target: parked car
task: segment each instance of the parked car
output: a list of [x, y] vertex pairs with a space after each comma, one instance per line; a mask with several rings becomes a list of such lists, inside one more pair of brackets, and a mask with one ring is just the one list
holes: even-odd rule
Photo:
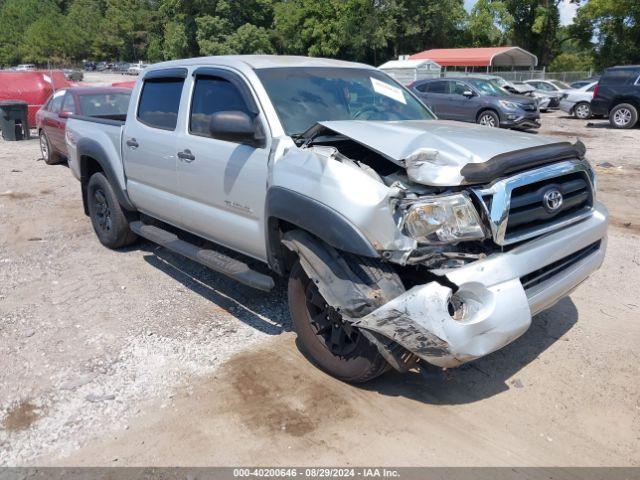
[[138, 64], [131, 65], [127, 71], [128, 76], [129, 75], [134, 75], [136, 76], [140, 74], [147, 66], [148, 65], [140, 63]]
[[634, 127], [638, 120], [638, 113], [640, 109], [640, 64], [631, 66], [618, 66], [607, 69], [601, 77], [594, 91], [594, 95], [591, 104], [591, 109], [594, 114], [608, 116], [610, 123], [613, 128], [625, 129]]
[[504, 90], [496, 83], [482, 78], [470, 77], [452, 78], [441, 78], [420, 80], [410, 85], [411, 90], [441, 119], [455, 120], [473, 122], [492, 127], [515, 128], [539, 128], [539, 112], [536, 101], [532, 98], [519, 95], [512, 95]]
[[574, 116], [579, 119], [588, 119], [592, 116], [590, 104], [593, 97], [593, 91], [598, 82], [593, 82], [579, 88], [566, 90], [561, 97], [560, 105], [560, 109], [565, 112]]
[[550, 98], [549, 108], [559, 108], [560, 99], [565, 90], [571, 88], [566, 83], [556, 80], [526, 80], [525, 82], [535, 88], [537, 92], [539, 92], [548, 95]]
[[21, 65], [17, 65], [14, 70], [17, 71], [33, 71], [37, 70], [37, 69], [36, 65], [32, 64], [19, 64]]
[[590, 84], [595, 83], [597, 83], [600, 77], [599, 76], [595, 76], [587, 79], [577, 81], [570, 83], [570, 87], [573, 89], [578, 89]]
[[128, 71], [131, 66], [131, 64], [127, 62], [117, 62], [114, 66], [113, 70], [116, 72], [125, 73]]
[[92, 87], [82, 88], [77, 87], [57, 90], [36, 114], [36, 127], [38, 132], [42, 157], [47, 164], [56, 164], [68, 155], [65, 140], [65, 129], [68, 118], [74, 114], [109, 120], [120, 120], [125, 118], [131, 92], [130, 90], [107, 87]]
[[95, 71], [97, 66], [95, 62], [88, 61], [83, 63], [83, 67], [84, 71]]
[[[195, 58], [152, 65], [138, 79], [125, 122], [72, 117], [66, 127], [70, 169], [81, 182], [82, 202], [99, 241], [108, 248], [120, 248], [143, 237], [252, 287], [270, 291], [276, 283], [268, 272], [288, 277], [289, 309], [301, 348], [323, 369], [344, 381], [367, 382], [391, 367], [404, 372], [420, 361], [451, 368], [493, 352], [524, 334], [533, 316], [567, 295], [603, 262], [606, 245], [607, 212], [594, 196], [594, 176], [582, 144], [458, 122], [440, 121], [408, 90], [381, 71], [366, 65], [327, 59], [255, 55]], [[232, 257], [216, 247], [221, 244], [235, 252]]]
[[97, 62], [95, 71], [101, 71], [99, 72], [106, 71], [109, 67], [109, 63], [105, 61], [102, 61], [98, 63]]
[[552, 100], [550, 96], [537, 90], [532, 86], [528, 84], [521, 81], [515, 81], [511, 83], [516, 91], [512, 93], [531, 96], [536, 99], [540, 112], [547, 112], [549, 108], [551, 101]]
[[67, 79], [73, 81], [82, 81], [84, 77], [83, 72], [79, 70], [73, 69], [63, 69], [64, 74]]

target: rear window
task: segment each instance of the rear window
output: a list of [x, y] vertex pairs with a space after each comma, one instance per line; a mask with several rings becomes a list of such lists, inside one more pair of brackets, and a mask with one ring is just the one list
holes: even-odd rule
[[630, 84], [634, 83], [640, 74], [640, 69], [610, 69], [606, 70], [600, 81], [601, 84], [616, 85]]
[[126, 93], [101, 93], [99, 94], [84, 94], [79, 96], [80, 111], [82, 115], [97, 117], [109, 117], [126, 115], [128, 109], [130, 94]]
[[146, 80], [143, 86], [138, 108], [138, 119], [147, 125], [156, 128], [168, 130], [175, 130], [177, 123], [180, 99], [184, 82], [183, 78], [160, 78]]

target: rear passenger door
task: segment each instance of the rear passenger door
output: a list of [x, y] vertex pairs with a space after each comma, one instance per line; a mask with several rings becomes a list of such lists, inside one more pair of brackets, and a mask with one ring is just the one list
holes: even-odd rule
[[[267, 123], [260, 113], [259, 104], [249, 85], [241, 75], [229, 69], [205, 67], [193, 71], [187, 124], [180, 136], [178, 151], [183, 151], [182, 158], [178, 163], [178, 180], [183, 196], [182, 203], [185, 228], [195, 234], [262, 260], [266, 259], [264, 216], [270, 142]], [[264, 147], [260, 148], [215, 138], [211, 135], [209, 127], [212, 114], [226, 111], [240, 111], [255, 119], [263, 130], [267, 139]]]
[[446, 105], [449, 93], [448, 86], [448, 82], [445, 80], [437, 80], [423, 83], [415, 87], [415, 90], [420, 99], [441, 118], [446, 118]]
[[122, 151], [129, 196], [139, 210], [163, 221], [178, 226], [182, 225], [180, 199], [177, 177], [177, 132], [181, 116], [180, 108], [187, 71], [184, 67], [164, 70], [152, 70], [145, 75], [137, 101], [129, 110], [123, 134]]

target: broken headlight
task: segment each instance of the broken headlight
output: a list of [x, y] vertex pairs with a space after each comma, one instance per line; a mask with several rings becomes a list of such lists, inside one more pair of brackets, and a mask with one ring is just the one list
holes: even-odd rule
[[403, 223], [404, 229], [407, 234], [419, 242], [432, 243], [453, 243], [472, 240], [481, 240], [485, 238], [486, 234], [477, 211], [468, 197], [462, 193], [448, 196], [424, 198], [416, 202], [410, 207], [405, 215]]

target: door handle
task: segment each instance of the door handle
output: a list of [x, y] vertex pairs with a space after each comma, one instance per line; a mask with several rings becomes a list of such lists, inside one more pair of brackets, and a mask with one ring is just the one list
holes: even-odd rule
[[126, 145], [132, 149], [135, 149], [139, 147], [139, 145], [134, 137], [126, 141]]
[[188, 148], [183, 151], [177, 153], [178, 158], [189, 163], [195, 160], [195, 157]]

